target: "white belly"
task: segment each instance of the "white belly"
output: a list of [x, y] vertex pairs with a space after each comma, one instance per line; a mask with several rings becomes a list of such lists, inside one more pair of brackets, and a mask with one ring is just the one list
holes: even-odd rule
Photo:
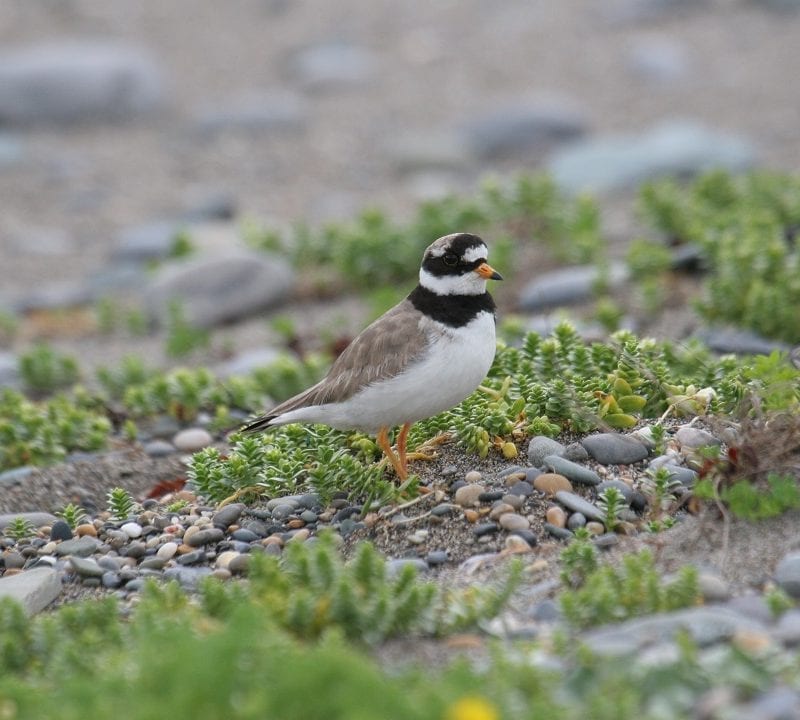
[[485, 377], [491, 366], [495, 353], [496, 346], [494, 317], [489, 313], [481, 313], [463, 328], [447, 328], [445, 334], [437, 337], [426, 356], [395, 378], [368, 386], [347, 402], [299, 409], [288, 413], [281, 418], [282, 422], [320, 422], [339, 429], [356, 429], [373, 433], [383, 426], [395, 426], [433, 416], [460, 403], [475, 390]]

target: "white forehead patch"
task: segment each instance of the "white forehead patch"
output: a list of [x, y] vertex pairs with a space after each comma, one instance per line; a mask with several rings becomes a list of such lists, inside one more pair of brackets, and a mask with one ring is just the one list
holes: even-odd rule
[[479, 259], [486, 259], [488, 252], [488, 248], [484, 245], [468, 248], [464, 255], [464, 260], [468, 263], [473, 262]]

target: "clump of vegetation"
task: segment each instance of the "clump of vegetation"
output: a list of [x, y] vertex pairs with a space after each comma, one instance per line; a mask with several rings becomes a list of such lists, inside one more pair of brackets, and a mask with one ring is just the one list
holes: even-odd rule
[[[730, 323], [749, 328], [765, 336], [793, 343], [800, 335], [800, 245], [797, 238], [800, 225], [800, 177], [761, 172], [740, 175], [712, 171], [684, 187], [674, 180], [662, 180], [644, 185], [641, 191], [641, 214], [669, 244], [692, 244], [699, 248], [708, 271], [703, 294], [697, 306], [702, 315], [710, 321]], [[647, 252], [636, 251], [632, 260], [648, 256], [663, 262], [661, 255], [648, 245]]]
[[332, 268], [343, 282], [370, 286], [403, 283], [414, 279], [422, 251], [435, 239], [459, 229], [480, 233], [489, 230], [491, 234], [493, 263], [510, 272], [513, 264], [505, 262], [514, 247], [518, 250], [534, 243], [544, 246], [561, 262], [589, 262], [601, 259], [605, 251], [596, 203], [588, 197], [570, 198], [561, 193], [549, 176], [520, 176], [508, 185], [488, 180], [473, 198], [451, 196], [421, 204], [415, 217], [407, 224], [396, 223], [379, 210], [367, 210], [349, 224], [328, 224], [319, 231], [301, 226], [286, 234], [271, 230], [250, 228], [249, 241], [256, 246], [287, 255], [295, 266], [305, 271], [330, 274]]
[[331, 533], [323, 533], [312, 543], [288, 543], [281, 559], [265, 555], [252, 555], [248, 568], [248, 589], [211, 583], [205, 586], [202, 598], [205, 610], [213, 617], [225, 617], [240, 603], [254, 601], [268, 610], [277, 625], [300, 639], [309, 640], [317, 639], [334, 626], [350, 641], [372, 644], [400, 635], [443, 635], [475, 627], [479, 620], [495, 617], [519, 582], [521, 567], [514, 563], [508, 579], [502, 586], [463, 591], [420, 580], [412, 564], [403, 565], [396, 573], [390, 573], [385, 561], [370, 543], [361, 542], [351, 562], [343, 563]]
[[186, 318], [183, 306], [178, 300], [172, 300], [168, 305], [166, 327], [167, 332], [166, 345], [166, 351], [169, 356], [175, 358], [182, 358], [199, 349], [208, 347], [210, 343], [210, 335], [209, 331], [191, 324]]
[[78, 363], [73, 357], [59, 353], [47, 344], [39, 344], [20, 356], [18, 365], [20, 375], [27, 390], [31, 393], [37, 395], [47, 395], [57, 390], [69, 387], [76, 383], [79, 378]]
[[0, 471], [25, 465], [47, 465], [62, 460], [72, 451], [96, 451], [105, 447], [111, 428], [110, 422], [103, 416], [91, 410], [84, 409], [62, 396], [55, 397], [44, 403], [33, 403], [16, 391], [6, 390], [0, 393]]
[[17, 516], [10, 521], [3, 531], [4, 536], [20, 541], [30, 537], [35, 534], [35, 529], [32, 523], [26, 518], [22, 516]]
[[[764, 412], [757, 407], [744, 414], [736, 425], [727, 448], [712, 447], [704, 449], [702, 466], [699, 472], [700, 478], [693, 489], [695, 497], [712, 501], [729, 509], [734, 515], [750, 520], [760, 520], [777, 516], [789, 510], [800, 507], [800, 478], [797, 471], [800, 466], [800, 416], [795, 412]], [[750, 398], [758, 405], [760, 401]]]
[[69, 526], [73, 530], [80, 524], [82, 523], [86, 516], [85, 510], [81, 507], [70, 502], [59, 511], [55, 514], [64, 520]]
[[124, 488], [116, 487], [108, 491], [106, 498], [107, 500], [107, 508], [112, 518], [119, 520], [124, 520], [130, 518], [136, 511], [138, 507], [132, 496]]
[[690, 566], [682, 567], [673, 581], [663, 581], [655, 567], [652, 554], [646, 550], [625, 556], [619, 566], [600, 563], [596, 548], [583, 536], [572, 541], [562, 553], [561, 559], [563, 567], [561, 577], [566, 589], [560, 595], [561, 610], [569, 623], [579, 628], [620, 621], [636, 616], [672, 610], [698, 604], [701, 600], [696, 569]]

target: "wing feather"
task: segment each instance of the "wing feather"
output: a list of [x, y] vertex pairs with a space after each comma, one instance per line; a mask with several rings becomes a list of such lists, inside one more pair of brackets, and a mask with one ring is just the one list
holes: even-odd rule
[[284, 413], [300, 408], [347, 400], [365, 386], [400, 374], [421, 355], [426, 346], [427, 336], [422, 318], [410, 301], [406, 299], [373, 322], [354, 339], [336, 360], [325, 378], [310, 388], [280, 404], [266, 415], [257, 418], [243, 429], [248, 432], [261, 430], [269, 426], [272, 420]]

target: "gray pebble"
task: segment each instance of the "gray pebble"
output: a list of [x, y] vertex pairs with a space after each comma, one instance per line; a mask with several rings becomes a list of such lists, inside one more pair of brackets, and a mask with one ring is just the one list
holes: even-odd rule
[[[31, 474], [37, 469], [33, 466], [23, 466], [0, 472], [0, 487], [13, 487], [19, 485]], [[4, 385], [7, 383], [1, 383]]]
[[460, 512], [459, 506], [449, 503], [442, 503], [432, 508], [431, 513], [433, 516], [442, 517]]
[[567, 528], [572, 531], [585, 526], [587, 522], [587, 518], [583, 514], [579, 512], [574, 512], [569, 515], [567, 522]]
[[176, 448], [169, 442], [160, 439], [156, 439], [143, 444], [143, 451], [149, 456], [155, 458], [169, 456], [176, 452]]
[[191, 535], [186, 542], [190, 547], [199, 547], [221, 541], [224, 537], [224, 532], [218, 528], [215, 527], [211, 528], [203, 529]]
[[425, 562], [430, 566], [437, 566], [445, 563], [450, 559], [446, 550], [436, 550], [428, 553], [425, 557]]
[[544, 529], [552, 536], [558, 539], [570, 539], [573, 537], [573, 533], [569, 530], [565, 528], [561, 528], [556, 526], [549, 523], [544, 523]]
[[576, 494], [565, 491], [560, 491], [555, 494], [555, 499], [567, 508], [573, 511], [582, 513], [588, 519], [602, 522], [604, 517], [602, 511], [594, 505]]
[[57, 545], [53, 553], [60, 557], [65, 557], [71, 555], [81, 557], [88, 557], [94, 554], [101, 544], [97, 539], [89, 536], [84, 536], [65, 541]]
[[598, 462], [605, 465], [618, 464], [629, 465], [645, 459], [648, 455], [648, 449], [640, 442], [631, 436], [608, 432], [591, 435], [584, 438], [581, 443], [588, 453]]
[[149, 557], [142, 560], [139, 564], [139, 568], [142, 570], [159, 570], [163, 569], [166, 563], [166, 560], [157, 556]]
[[544, 464], [555, 472], [565, 476], [570, 480], [575, 483], [587, 485], [597, 485], [601, 482], [601, 478], [593, 471], [588, 468], [555, 455], [551, 455], [544, 458]]
[[499, 526], [493, 522], [486, 522], [474, 526], [472, 531], [474, 536], [479, 538], [488, 535], [494, 534], [499, 530]]
[[552, 455], [560, 455], [565, 451], [565, 446], [549, 437], [545, 436], [535, 436], [530, 440], [527, 453], [529, 462], [534, 466], [539, 467], [543, 466], [546, 457]]
[[562, 454], [565, 459], [578, 463], [587, 461], [589, 458], [589, 454], [584, 446], [579, 442], [573, 442], [566, 446]]
[[510, 533], [510, 535], [515, 535], [521, 538], [527, 542], [530, 547], [535, 547], [538, 543], [538, 539], [535, 533], [529, 529], [525, 529], [523, 530], [516, 530]]
[[255, 542], [259, 539], [259, 535], [246, 528], [240, 528], [232, 533], [231, 536], [234, 539], [240, 542], [248, 543]]
[[50, 539], [58, 541], [64, 541], [72, 539], [73, 535], [72, 531], [69, 525], [66, 521], [59, 519], [51, 526]]
[[83, 558], [76, 556], [71, 556], [68, 560], [70, 564], [77, 574], [84, 578], [100, 578], [106, 571], [97, 564], [93, 559], [87, 558]]
[[709, 432], [702, 429], [688, 426], [683, 426], [677, 430], [674, 436], [681, 448], [696, 449], [707, 446], [720, 446], [720, 440], [715, 437]]
[[800, 552], [790, 552], [784, 556], [778, 564], [775, 571], [775, 581], [787, 594], [796, 599], [800, 599]]
[[503, 529], [510, 532], [520, 531], [529, 529], [530, 525], [529, 521], [526, 518], [514, 513], [505, 513], [499, 517], [498, 522]]
[[633, 489], [628, 484], [618, 480], [611, 480], [607, 481], [604, 481], [595, 487], [598, 497], [605, 490], [609, 488], [616, 488], [624, 497], [627, 503], [633, 498]]
[[782, 642], [786, 647], [795, 647], [800, 645], [800, 608], [792, 608], [784, 613], [778, 621], [773, 631], [776, 638]]
[[111, 589], [115, 589], [121, 587], [122, 583], [122, 580], [120, 576], [117, 572], [106, 570], [101, 577], [101, 582], [102, 586]]
[[184, 554], [176, 556], [176, 562], [183, 566], [190, 565], [206, 560], [206, 555], [205, 550], [199, 549]]
[[530, 496], [533, 492], [534, 489], [530, 482], [526, 481], [520, 481], [508, 489], [508, 494], [510, 495], [517, 496], [522, 498]]
[[244, 503], [230, 503], [213, 514], [212, 521], [216, 527], [226, 530], [230, 525], [235, 524], [246, 507]]

